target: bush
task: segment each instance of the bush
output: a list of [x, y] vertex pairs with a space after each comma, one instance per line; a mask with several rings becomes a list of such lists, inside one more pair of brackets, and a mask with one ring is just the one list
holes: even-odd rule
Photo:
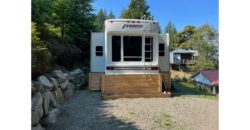
[[80, 63], [82, 63], [83, 60], [82, 51], [74, 45], [65, 43], [59, 43], [58, 41], [54, 40], [50, 40], [47, 42], [49, 51], [51, 52], [54, 57], [55, 55], [55, 59], [57, 63], [68, 68], [68, 69], [72, 68], [75, 64]]
[[189, 80], [185, 77], [183, 77], [182, 80], [183, 82], [187, 82]]
[[39, 36], [39, 32], [36, 29], [36, 24], [32, 22], [32, 77], [42, 74], [46, 72], [50, 69], [52, 62], [52, 56], [50, 52], [46, 46], [44, 42], [42, 42], [38, 36]]

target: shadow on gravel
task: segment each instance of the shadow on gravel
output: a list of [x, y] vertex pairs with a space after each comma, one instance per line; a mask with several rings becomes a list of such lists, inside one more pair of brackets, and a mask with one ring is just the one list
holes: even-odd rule
[[[117, 118], [105, 111], [105, 108], [111, 107], [111, 105], [106, 103], [108, 102], [101, 99], [101, 92], [90, 92], [87, 90], [83, 90], [85, 91], [79, 91], [75, 92], [74, 96], [68, 100], [63, 103], [60, 108], [60, 115], [59, 115], [56, 123], [45, 129], [50, 130], [137, 130], [136, 126], [132, 123], [127, 123]], [[116, 108], [111, 108], [114, 109]]]

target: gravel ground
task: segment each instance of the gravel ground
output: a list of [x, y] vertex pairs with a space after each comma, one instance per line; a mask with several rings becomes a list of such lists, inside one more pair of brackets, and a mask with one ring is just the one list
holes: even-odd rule
[[60, 107], [61, 112], [58, 118], [56, 123], [48, 128], [48, 130], [115, 130], [119, 129], [130, 130], [153, 130], [151, 129], [159, 130], [163, 129], [176, 130], [218, 130], [218, 101], [200, 98], [193, 96], [178, 96], [171, 98], [142, 98], [126, 99], [106, 100], [102, 100], [100, 92], [90, 92], [87, 90], [75, 92], [74, 96], [68, 100], [63, 103]]

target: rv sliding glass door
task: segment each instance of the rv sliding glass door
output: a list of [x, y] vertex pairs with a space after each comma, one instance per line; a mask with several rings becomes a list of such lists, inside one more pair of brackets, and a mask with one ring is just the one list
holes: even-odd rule
[[141, 61], [142, 59], [142, 37], [140, 36], [124, 36], [123, 39], [123, 53], [124, 53], [123, 55], [124, 61]]
[[[138, 61], [143, 62], [143, 58], [145, 61], [146, 62], [152, 62], [153, 60], [153, 36], [147, 36], [146, 35], [145, 40], [141, 39], [145, 37], [139, 36], [112, 36], [112, 44], [111, 42], [112, 50], [112, 61], [115, 62], [123, 62]], [[145, 45], [145, 50], [143, 50], [143, 46]], [[142, 42], [145, 41], [145, 44]], [[143, 52], [144, 54], [144, 59], [143, 56]]]

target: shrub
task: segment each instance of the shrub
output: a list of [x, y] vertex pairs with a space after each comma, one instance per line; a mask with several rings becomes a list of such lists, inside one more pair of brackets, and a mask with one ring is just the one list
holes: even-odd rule
[[54, 40], [50, 40], [48, 41], [47, 42], [49, 51], [51, 52], [54, 57], [55, 55], [55, 59], [57, 63], [68, 68], [68, 69], [73, 67], [74, 65], [78, 63], [82, 63], [83, 60], [82, 51], [74, 45], [66, 43], [59, 43], [58, 41]]
[[189, 80], [185, 77], [183, 77], [182, 80], [183, 82], [187, 82]]
[[33, 23], [32, 21], [32, 77], [38, 75], [42, 74], [48, 71], [51, 66], [52, 62], [52, 56], [45, 43], [41, 41], [39, 37], [39, 33], [36, 28], [36, 23]]

